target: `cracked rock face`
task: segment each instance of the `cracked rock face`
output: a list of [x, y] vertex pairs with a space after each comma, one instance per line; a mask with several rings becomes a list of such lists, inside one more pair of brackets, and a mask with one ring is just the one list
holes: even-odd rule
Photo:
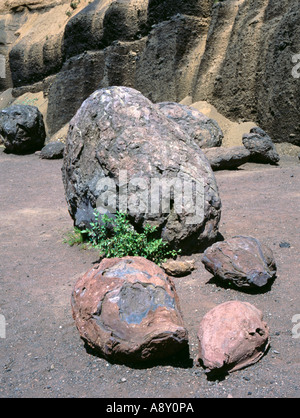
[[206, 269], [216, 277], [225, 282], [233, 282], [237, 287], [254, 288], [260, 288], [268, 284], [276, 275], [276, 265], [272, 251], [269, 247], [260, 243], [257, 239], [250, 237], [237, 236], [222, 242], [217, 242], [205, 250], [202, 261]]
[[104, 259], [98, 266], [93, 268], [77, 281], [72, 294], [72, 310], [76, 325], [81, 337], [90, 347], [106, 358], [119, 363], [153, 361], [166, 358], [188, 348], [188, 333], [184, 326], [177, 294], [172, 280], [166, 275], [162, 269], [152, 262], [142, 257], [125, 257], [123, 258]]
[[269, 332], [267, 324], [263, 320], [262, 312], [248, 302], [230, 301], [217, 306], [208, 312], [201, 321], [198, 334], [199, 346], [199, 354], [198, 358], [200, 362], [209, 371], [213, 371], [232, 372], [251, 365], [260, 360], [266, 351], [269, 345]]

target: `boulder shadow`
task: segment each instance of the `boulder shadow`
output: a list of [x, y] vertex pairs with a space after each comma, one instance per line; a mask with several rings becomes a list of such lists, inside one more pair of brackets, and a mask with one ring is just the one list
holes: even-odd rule
[[277, 277], [277, 276], [274, 277], [268, 281], [268, 283], [261, 287], [256, 286], [242, 287], [237, 286], [234, 282], [230, 281], [225, 281], [217, 276], [213, 276], [205, 283], [208, 284], [213, 284], [218, 287], [221, 288], [226, 289], [224, 290], [230, 289], [248, 294], [253, 295], [266, 293], [270, 291], [274, 282]]
[[148, 369], [160, 366], [170, 366], [183, 369], [192, 368], [194, 364], [193, 360], [190, 356], [189, 347], [188, 345], [178, 352], [174, 354], [167, 358], [158, 359], [154, 360], [147, 360], [141, 361], [130, 358], [126, 359], [126, 356], [124, 355], [118, 359], [105, 356], [98, 350], [89, 346], [84, 340], [84, 347], [87, 353], [94, 356], [105, 360], [112, 365], [123, 365], [133, 369]]
[[[211, 381], [216, 382], [224, 381], [230, 374], [238, 372], [256, 364], [257, 363], [251, 364], [245, 365], [245, 366], [233, 371], [232, 370], [235, 366], [236, 364], [234, 363], [230, 365], [230, 367], [226, 365], [218, 369], [211, 370], [206, 368], [203, 364], [203, 363], [200, 358], [198, 361], [198, 366], [203, 368], [206, 375], [207, 381]], [[257, 362], [261, 361], [262, 358], [269, 352], [270, 348], [270, 344], [269, 344], [262, 356]]]
[[4, 147], [3, 152], [5, 154], [9, 155], [24, 156], [31, 155], [35, 155], [35, 152], [40, 151], [41, 151], [42, 147], [37, 148], [33, 148], [21, 150], [11, 150]]

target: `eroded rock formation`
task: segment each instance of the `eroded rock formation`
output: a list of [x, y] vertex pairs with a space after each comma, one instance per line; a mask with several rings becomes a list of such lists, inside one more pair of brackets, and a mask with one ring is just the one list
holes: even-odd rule
[[300, 8], [297, 0], [229, 0], [225, 1], [139, 0], [95, 0], [91, 2], [87, 0], [6, 0], [0, 7], [0, 53], [7, 58], [7, 77], [0, 80], [0, 91], [13, 86], [15, 96], [24, 91], [24, 85], [28, 91], [44, 91], [49, 99], [47, 123], [51, 136], [70, 120], [82, 103], [95, 89], [112, 85], [122, 85], [136, 88], [153, 102], [172, 101], [178, 102], [188, 95], [195, 101], [208, 101], [227, 117], [233, 120], [251, 120], [264, 129], [274, 142], [289, 142], [300, 145], [299, 100]]

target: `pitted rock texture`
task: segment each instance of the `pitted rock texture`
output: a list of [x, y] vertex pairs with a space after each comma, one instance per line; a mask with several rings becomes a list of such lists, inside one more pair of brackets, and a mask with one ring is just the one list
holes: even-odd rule
[[209, 371], [222, 373], [233, 372], [253, 364], [260, 360], [267, 350], [270, 343], [269, 330], [267, 325], [263, 320], [262, 312], [248, 302], [230, 301], [217, 306], [208, 312], [201, 321], [198, 333], [199, 349], [198, 361]]
[[209, 118], [194, 108], [182, 104], [171, 102], [163, 102], [157, 104], [158, 108], [170, 119], [178, 123], [182, 128], [195, 142], [201, 148], [209, 148], [221, 146], [223, 137], [224, 137], [223, 133], [217, 122], [213, 119]]
[[72, 295], [72, 311], [75, 322], [80, 335], [89, 346], [106, 358], [120, 363], [154, 361], [161, 360], [187, 349], [188, 345], [188, 333], [184, 326], [178, 298], [174, 284], [161, 268], [152, 262], [142, 257], [126, 257], [120, 258], [106, 259], [83, 275], [76, 283]]
[[235, 169], [249, 161], [250, 157], [250, 151], [243, 146], [237, 146], [233, 147], [215, 147], [203, 150], [203, 151], [211, 166], [214, 171], [228, 169]]
[[280, 161], [280, 157], [270, 137], [259, 127], [255, 127], [251, 129], [249, 134], [244, 134], [242, 140], [244, 145], [250, 152], [250, 160], [254, 162], [276, 164]]
[[59, 159], [63, 158], [64, 148], [64, 143], [57, 141], [55, 142], [51, 142], [44, 146], [41, 151], [40, 154], [40, 158], [45, 159]]
[[43, 146], [45, 141], [46, 135], [43, 117], [37, 107], [26, 105], [13, 105], [0, 111], [0, 135], [2, 135], [4, 141], [4, 145], [7, 151], [12, 153], [21, 154], [40, 150]]
[[179, 277], [185, 276], [191, 273], [195, 268], [195, 264], [194, 260], [167, 260], [167, 261], [161, 264], [161, 266], [167, 274], [172, 276]]
[[219, 279], [225, 282], [230, 282], [241, 288], [243, 287], [247, 288], [251, 287], [260, 288], [266, 285], [276, 277], [276, 265], [272, 251], [269, 247], [260, 243], [257, 239], [250, 237], [237, 236], [222, 242], [217, 242], [205, 250], [202, 261], [206, 269]]
[[[21, 88], [31, 88], [32, 83], [39, 84], [39, 91], [44, 89], [42, 81], [59, 72], [69, 59], [91, 52], [106, 54], [108, 66], [100, 65], [98, 70], [88, 71], [76, 95], [69, 87], [68, 78], [63, 76], [61, 92], [58, 88], [49, 98], [50, 120], [56, 124], [49, 127], [53, 135], [68, 121], [55, 122], [63, 111], [54, 103], [61, 102], [63, 110], [72, 104], [71, 111], [73, 116], [83, 100], [90, 94], [92, 86], [126, 85], [137, 89], [153, 102], [172, 101], [178, 102], [191, 95], [193, 102], [206, 101], [215, 106], [221, 114], [234, 121], [245, 120], [254, 121], [270, 135], [274, 142], [288, 142], [300, 145], [299, 106], [299, 90], [300, 12], [298, 0], [233, 0], [229, 1], [199, 0], [188, 1], [182, 0], [81, 0], [73, 10], [70, 0], [8, 0], [0, 4], [0, 54], [5, 56], [7, 77], [0, 80], [0, 92], [10, 87]], [[113, 64], [117, 60], [114, 42], [125, 43], [129, 52], [139, 40], [142, 46], [134, 59], [136, 65]], [[79, 73], [84, 71], [85, 59], [78, 60]], [[130, 58], [129, 53], [119, 57], [120, 62]]]
[[167, 118], [157, 107], [136, 90], [123, 87], [109, 87], [95, 92], [85, 101], [71, 122], [67, 137], [62, 172], [68, 207], [76, 226], [85, 228], [93, 219], [93, 209], [97, 208], [100, 213], [126, 212], [133, 226], [138, 228], [149, 223], [156, 226], [160, 236], [174, 248], [181, 248], [183, 252], [194, 252], [214, 241], [217, 235], [221, 209], [221, 203], [215, 178], [210, 166], [201, 150], [176, 123]]

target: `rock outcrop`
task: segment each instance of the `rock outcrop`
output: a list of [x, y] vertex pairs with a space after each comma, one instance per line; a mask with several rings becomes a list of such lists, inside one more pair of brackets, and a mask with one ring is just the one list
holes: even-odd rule
[[[132, 87], [140, 91], [153, 102], [173, 101], [178, 103], [189, 94], [193, 101], [207, 101], [232, 120], [251, 120], [264, 129], [274, 142], [287, 142], [300, 145], [299, 103], [300, 49], [300, 12], [298, 0], [234, 0], [230, 1], [196, 0], [187, 2], [180, 0], [117, 0], [82, 0], [71, 4], [69, 0], [7, 0], [0, 7], [0, 54], [6, 57], [7, 77], [0, 80], [0, 91], [13, 86], [15, 95], [20, 88], [47, 92], [58, 76], [58, 80], [49, 97], [49, 128], [52, 135], [68, 121], [60, 117], [69, 104], [73, 103], [67, 115], [70, 119], [86, 98], [91, 94], [91, 89], [113, 85], [123, 85]], [[72, 89], [66, 69], [86, 75], [78, 87], [74, 84]]]

